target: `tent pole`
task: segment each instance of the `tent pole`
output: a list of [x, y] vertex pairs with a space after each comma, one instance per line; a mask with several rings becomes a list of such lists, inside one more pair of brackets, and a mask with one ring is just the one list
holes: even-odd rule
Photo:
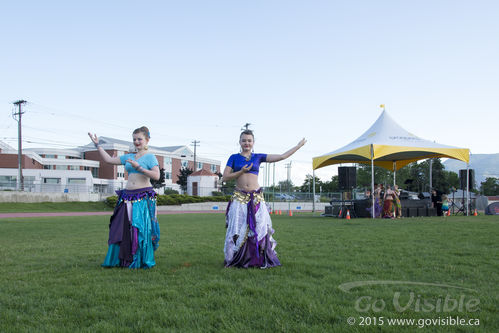
[[374, 220], [375, 216], [375, 208], [374, 189], [374, 159], [373, 146], [371, 143], [371, 171], [372, 175], [371, 180], [371, 188], [372, 206], [372, 217]]
[[395, 188], [396, 182], [396, 161], [393, 161], [393, 185]]
[[430, 157], [429, 162], [429, 192], [432, 193], [433, 186], [432, 183], [432, 163], [433, 161]]
[[469, 165], [467, 162], [467, 169], [466, 192], [466, 208], [467, 216], [469, 216], [469, 183]]
[[272, 178], [273, 182], [272, 180], [273, 186], [273, 198], [272, 203], [273, 201], [272, 211], [276, 212], [275, 211], [275, 190], [276, 186], [275, 181], [275, 161], [273, 164], [273, 176]]
[[313, 180], [312, 201], [313, 202], [312, 207], [312, 211], [315, 212], [315, 169], [313, 169]]

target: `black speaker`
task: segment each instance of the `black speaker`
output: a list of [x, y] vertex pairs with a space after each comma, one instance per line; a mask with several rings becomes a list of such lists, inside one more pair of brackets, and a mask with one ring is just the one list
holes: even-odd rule
[[342, 190], [351, 190], [351, 189], [356, 187], [356, 167], [338, 167], [338, 175], [339, 189]]
[[[466, 184], [467, 174], [467, 170], [465, 169], [460, 169], [459, 172], [460, 186], [462, 190], [466, 190]], [[470, 190], [474, 189], [474, 169], [469, 169], [469, 188]]]

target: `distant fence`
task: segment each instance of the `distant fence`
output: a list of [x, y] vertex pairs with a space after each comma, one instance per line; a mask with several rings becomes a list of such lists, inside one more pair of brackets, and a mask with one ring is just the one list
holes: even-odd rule
[[[25, 182], [22, 191], [17, 191], [17, 186], [16, 182], [0, 182], [0, 191], [5, 193], [10, 191], [27, 193], [54, 194], [80, 194], [80, 197], [85, 198], [89, 195], [96, 194], [103, 198], [115, 194], [115, 191], [121, 189], [121, 187], [105, 184], [95, 184], [91, 186], [84, 184], [41, 184], [29, 182]], [[349, 193], [349, 197], [345, 197], [346, 193], [335, 192], [319, 193], [315, 193], [315, 198], [313, 193], [307, 192], [279, 192], [264, 188], [263, 191], [266, 202], [303, 202], [328, 203], [334, 200], [341, 200], [342, 198], [346, 200], [355, 199], [363, 199], [363, 193], [359, 192]], [[207, 188], [199, 187], [196, 192], [205, 196], [214, 196], [228, 194], [233, 194], [225, 189], [223, 191], [217, 191], [213, 188]], [[169, 188], [165, 187], [157, 191], [162, 195], [164, 191], [168, 193]]]
[[[118, 186], [102, 185], [94, 185], [90, 186], [85, 184], [44, 184], [28, 183], [24, 183], [22, 190], [22, 192], [39, 193], [89, 193], [112, 194], [120, 188]], [[16, 182], [0, 182], [0, 191], [17, 191], [17, 186]]]

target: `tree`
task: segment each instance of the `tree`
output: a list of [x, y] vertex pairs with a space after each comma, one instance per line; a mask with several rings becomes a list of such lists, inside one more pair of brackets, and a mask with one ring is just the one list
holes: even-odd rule
[[162, 168], [160, 170], [160, 176], [158, 180], [155, 180], [151, 179], [150, 181], [153, 187], [154, 188], [158, 189], [163, 187], [166, 185], [165, 182], [165, 170], [166, 169]]
[[[312, 193], [313, 191], [313, 176], [309, 174], [307, 174], [303, 183], [299, 188], [299, 191], [305, 193]], [[319, 185], [320, 187], [322, 183], [321, 180], [317, 177], [315, 177], [315, 181], [316, 191], [317, 193], [317, 189]]]
[[456, 172], [450, 171], [444, 171], [445, 178], [447, 183], [449, 186], [449, 191], [450, 193], [450, 188], [454, 187], [455, 188], [459, 188], [460, 185], [459, 176]]
[[278, 182], [278, 187], [280, 192], [292, 192], [293, 188], [294, 185], [293, 185], [292, 181], [285, 180]]
[[489, 196], [498, 195], [499, 193], [499, 179], [494, 177], [487, 177], [485, 181], [481, 183], [481, 191], [485, 196]]
[[[361, 187], [370, 188], [371, 186], [371, 176], [372, 174], [370, 165], [360, 165], [357, 169], [357, 187]], [[374, 184], [391, 184], [393, 181], [393, 172], [377, 166], [374, 166]]]
[[323, 193], [334, 192], [339, 192], [339, 179], [338, 175], [334, 175], [336, 176], [332, 176], [330, 181], [322, 182], [321, 184]]
[[179, 170], [180, 172], [179, 176], [178, 174], [178, 179], [176, 183], [181, 186], [181, 188], [184, 192], [187, 191], [187, 179], [189, 175], [193, 173], [193, 170], [186, 167], [184, 167]]

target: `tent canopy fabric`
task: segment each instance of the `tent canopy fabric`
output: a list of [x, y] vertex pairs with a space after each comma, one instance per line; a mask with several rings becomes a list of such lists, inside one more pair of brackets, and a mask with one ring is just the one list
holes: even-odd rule
[[389, 170], [397, 170], [408, 164], [422, 159], [435, 158], [450, 158], [459, 160], [469, 163], [469, 149], [444, 145], [427, 140], [422, 139], [405, 130], [392, 119], [384, 109], [380, 116], [372, 126], [363, 134], [358, 138], [349, 144], [339, 149], [326, 154], [313, 158], [313, 170], [317, 169], [330, 165], [344, 163], [356, 163], [371, 164], [372, 157], [374, 165], [382, 167]]

